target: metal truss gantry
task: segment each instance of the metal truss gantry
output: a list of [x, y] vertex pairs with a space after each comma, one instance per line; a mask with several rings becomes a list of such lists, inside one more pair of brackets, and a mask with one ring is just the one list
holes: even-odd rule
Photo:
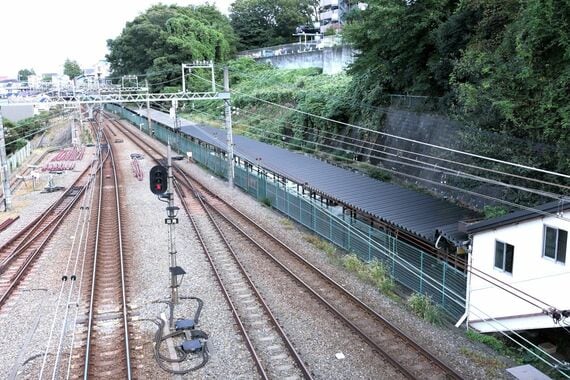
[[[127, 103], [142, 104], [147, 103], [147, 116], [150, 124], [150, 102], [170, 102], [173, 106], [175, 113], [178, 102], [208, 100], [224, 100], [226, 110], [225, 114], [226, 120], [225, 124], [227, 131], [227, 150], [229, 185], [233, 187], [233, 144], [231, 114], [228, 110], [231, 108], [227, 67], [224, 68], [224, 87], [222, 92], [217, 92], [214, 74], [214, 65], [212, 61], [196, 61], [189, 64], [181, 64], [182, 70], [182, 91], [175, 93], [157, 93], [141, 92], [141, 87], [115, 88], [109, 87], [86, 93], [74, 92], [59, 92], [55, 95], [42, 94], [33, 96], [20, 97], [1, 104], [6, 106], [17, 105], [65, 106], [63, 108], [76, 108], [85, 105], [89, 106], [107, 104], [123, 104]], [[211, 70], [211, 78], [212, 92], [189, 92], [186, 88], [186, 75], [191, 73], [193, 68], [207, 68]], [[9, 211], [11, 204], [11, 192], [9, 186], [9, 182], [5, 148], [4, 130], [0, 111], [0, 163], [2, 167], [5, 210]], [[128, 78], [131, 83], [135, 78]], [[176, 120], [176, 112], [173, 119]]]

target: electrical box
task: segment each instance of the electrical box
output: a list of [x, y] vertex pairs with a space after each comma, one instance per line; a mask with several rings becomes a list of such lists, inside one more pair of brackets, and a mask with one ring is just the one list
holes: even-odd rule
[[151, 168], [149, 177], [150, 179], [150, 186], [151, 192], [158, 195], [163, 194], [167, 191], [168, 177], [168, 171], [166, 167], [159, 165], [157, 165]]

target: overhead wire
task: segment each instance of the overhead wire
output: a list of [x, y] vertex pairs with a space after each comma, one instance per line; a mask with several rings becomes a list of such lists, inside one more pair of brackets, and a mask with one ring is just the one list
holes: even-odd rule
[[[485, 131], [477, 130], [476, 132], [490, 135], [493, 134], [493, 138], [501, 137], [502, 138], [507, 138], [513, 141], [528, 144], [532, 144], [533, 146], [548, 147], [554, 152], [554, 148], [541, 142], [530, 141], [510, 136], [499, 135], [491, 131]], [[358, 108], [362, 108], [372, 110], [376, 112], [381, 112], [388, 115], [398, 115], [402, 110], [395, 110], [388, 107], [381, 106], [367, 105], [362, 103], [355, 106]], [[252, 75], [248, 73], [237, 72], [239, 76], [243, 76], [251, 78], [257, 81], [261, 78], [263, 80], [267, 78], [273, 79], [275, 71], [269, 69], [264, 71], [268, 75]], [[405, 125], [408, 127], [415, 128], [417, 124], [410, 122], [404, 120], [404, 121], [399, 122], [399, 125]], [[346, 99], [331, 94], [327, 94], [327, 99], [333, 99], [342, 101], [346, 101]], [[301, 91], [297, 84], [284, 84], [292, 90]], [[231, 66], [228, 71], [236, 73], [236, 71], [232, 71]], [[218, 68], [223, 65], [217, 64]]]
[[[336, 149], [340, 149], [338, 147], [330, 146], [323, 144], [312, 142], [312, 144], [324, 146]], [[284, 136], [290, 137], [292, 136], [285, 135], [271, 131], [269, 131], [269, 133]], [[295, 145], [298, 147], [302, 147], [297, 144], [293, 144], [289, 142], [287, 143], [290, 145]], [[497, 198], [494, 198], [495, 200], [504, 202], [506, 202], [502, 200]], [[537, 307], [542, 310], [543, 310], [543, 308], [535, 304], [533, 304]], [[341, 157], [342, 159], [347, 160], [349, 160], [344, 157]], [[520, 298], [526, 301], [529, 301], [521, 297]], [[519, 291], [519, 290], [513, 287], [514, 290]], [[518, 205], [514, 204], [512, 205], [516, 206], [521, 207]], [[415, 177], [417, 178], [416, 179], [422, 180], [423, 179]], [[208, 113], [201, 111], [200, 111], [206, 114]], [[528, 296], [533, 297], [527, 294], [525, 294]], [[517, 296], [517, 295], [513, 293], [513, 295]], [[197, 76], [198, 77], [204, 79], [204, 78]], [[441, 183], [437, 185], [442, 185]], [[539, 210], [534, 210], [537, 211], [541, 211]], [[479, 195], [481, 194], [475, 193]], [[521, 291], [521, 293], [525, 293], [523, 292]], [[499, 281], [498, 278], [497, 281]], [[268, 131], [263, 131], [266, 132]], [[464, 189], [459, 189], [462, 190]]]
[[[471, 305], [472, 308], [477, 309], [472, 313], [486, 323], [494, 324], [497, 332], [520, 347], [533, 356], [554, 370], [555, 370], [566, 378], [570, 378], [570, 374], [560, 369], [561, 367], [565, 367], [569, 364], [561, 361], [547, 352], [542, 348], [521, 335], [520, 333], [511, 329], [498, 320], [475, 306]], [[551, 361], [549, 361], [536, 353], [539, 352]], [[520, 339], [520, 341], [512, 337], [515, 336]], [[522, 343], [525, 342], [528, 346]], [[487, 322], [491, 320], [491, 323]], [[509, 331], [509, 334], [505, 333]]]
[[[538, 299], [507, 284], [499, 280], [496, 281], [498, 281], [512, 289], [521, 293], [531, 298], [539, 301], [545, 305], [549, 305]], [[529, 302], [540, 309], [543, 310], [543, 308], [526, 299], [519, 296], [518, 297], [527, 302]], [[525, 165], [524, 164], [524, 168], [538, 171], [542, 171], [544, 172], [542, 169], [529, 167]], [[558, 175], [561, 173], [557, 173], [551, 172], [547, 174], [551, 174]], [[312, 142], [313, 145], [324, 145], [314, 142]], [[329, 148], [338, 149], [339, 149], [339, 148], [332, 146], [328, 146]], [[297, 111], [288, 107], [284, 107], [284, 108]], [[508, 163], [504, 162], [507, 164], [514, 164], [512, 163]], [[511, 292], [513, 295], [517, 296], [517, 295]], [[261, 99], [256, 99], [262, 101], [264, 101]], [[275, 133], [270, 131], [269, 133]], [[529, 190], [527, 189], [523, 189], [527, 191]], [[462, 152], [460, 153], [464, 153], [466, 152]], [[345, 149], [340, 149], [342, 150], [344, 150]], [[517, 166], [518, 164], [514, 165]], [[505, 290], [507, 289], [502, 288]], [[545, 363], [549, 364], [548, 362]], [[481, 276], [480, 276], [480, 277], [484, 278]], [[487, 281], [489, 281], [488, 278]], [[270, 103], [272, 102], [267, 102]], [[491, 277], [493, 276], [488, 276]]]
[[[414, 273], [418, 270], [414, 268], [414, 269], [407, 268], [409, 269], [407, 270], [409, 270], [417, 276], [419, 276], [419, 274], [418, 273]], [[431, 280], [436, 281], [435, 284], [438, 285], [440, 285], [437, 282], [437, 281], [433, 279]], [[425, 278], [425, 276], [421, 276], [424, 278]], [[527, 300], [526, 300], [527, 302], [529, 301]], [[526, 346], [525, 349], [527, 349]], [[520, 346], [520, 343], [519, 344]]]
[[[395, 252], [371, 239], [370, 242], [378, 251], [383, 253], [399, 264], [404, 269], [425, 283], [433, 289], [442, 292], [439, 288], [443, 288], [445, 293], [450, 301], [456, 303], [463, 308], [467, 299], [443, 284], [442, 284], [427, 273], [420, 273], [420, 269], [416, 268], [406, 260], [402, 258]], [[505, 326], [494, 318], [491, 318], [497, 322], [507, 331], [518, 336], [536, 350], [550, 356], [546, 351], [527, 340], [515, 331]], [[358, 229], [352, 229], [356, 235], [361, 235], [361, 238], [368, 239], [368, 236]], [[531, 353], [533, 351], [519, 342], [515, 341], [520, 346]], [[343, 219], [337, 218], [340, 222], [350, 228], [351, 226], [345, 221]], [[324, 211], [332, 217], [335, 216], [328, 210]], [[470, 304], [470, 306], [478, 310], [478, 308]], [[504, 334], [503, 330], [498, 332]], [[559, 364], [565, 364], [559, 361], [558, 361]], [[314, 202], [312, 198], [310, 202]], [[453, 298], [449, 296], [453, 294]]]
[[[409, 174], [396, 170], [384, 167], [381, 168], [381, 169], [392, 174], [409, 178], [419, 181], [429, 183], [436, 186], [443, 187], [467, 194], [507, 205], [512, 207], [527, 210], [542, 215], [555, 217], [564, 220], [570, 220], [563, 216], [553, 213], [546, 212], [542, 210], [535, 208], [522, 205], [499, 198], [473, 191], [464, 189], [445, 183], [439, 182]], [[259, 129], [255, 127], [250, 127], [250, 128], [276, 135], [290, 137], [290, 136], [276, 132]], [[345, 161], [352, 162], [351, 159], [338, 155], [330, 153], [326, 153], [330, 156]], [[306, 147], [304, 145], [296, 144], [291, 142], [287, 142], [287, 145], [302, 149]], [[351, 154], [352, 151], [349, 152], [344, 149], [336, 147], [331, 147], [337, 150], [341, 150]], [[279, 142], [284, 142], [281, 140], [273, 137], [272, 141]], [[364, 164], [377, 168], [376, 166], [365, 162]], [[323, 145], [320, 143], [316, 143], [314, 144]], [[324, 145], [328, 147], [332, 146]]]
[[[570, 187], [550, 182], [544, 181], [529, 177], [520, 176], [515, 174], [497, 171], [492, 169], [486, 168], [451, 160], [444, 159], [439, 157], [431, 156], [419, 153], [411, 152], [396, 148], [383, 145], [379, 145], [387, 149], [397, 150], [412, 154], [418, 155], [424, 157], [430, 157], [433, 159], [455, 164], [487, 171], [493, 172], [497, 174], [501, 174], [511, 176], [516, 178], [528, 180], [528, 181], [540, 183], [563, 188], [570, 189]], [[359, 140], [354, 138], [346, 136], [356, 141], [361, 141], [368, 145], [378, 145], [378, 144], [365, 140]], [[195, 77], [205, 81], [210, 82], [210, 80], [193, 73], [190, 74]], [[495, 183], [503, 186], [510, 186], [502, 184], [502, 182], [499, 182]], [[542, 195], [540, 191], [536, 190], [535, 191], [538, 195]], [[161, 83], [166, 83], [172, 81], [179, 79], [174, 79]], [[546, 194], [545, 196], [553, 197], [552, 194]], [[411, 158], [405, 157], [402, 158], [408, 160]], [[384, 154], [388, 154], [387, 152], [381, 152]], [[455, 170], [453, 169], [447, 168], [447, 170]], [[331, 132], [323, 131], [325, 133], [329, 133]], [[511, 187], [517, 185], [510, 185]], [[279, 105], [275, 103], [271, 104]], [[528, 191], [524, 189], [520, 190]], [[374, 156], [370, 156], [373, 157], [377, 158]]]
[[[498, 200], [504, 204], [507, 204], [513, 207], [516, 207], [538, 212], [544, 214], [544, 212], [533, 208], [531, 208], [514, 203], [502, 200]], [[300, 112], [300, 113], [315, 116], [319, 115], [314, 115], [288, 107], [283, 107], [276, 103], [266, 101], [254, 97], [254, 98], [279, 107], [287, 109], [291, 111]], [[472, 195], [477, 194], [481, 193], [471, 192], [467, 190], [456, 188], [460, 191], [465, 192]], [[205, 81], [210, 81], [210, 80], [195, 74], [191, 73], [195, 77]], [[435, 183], [432, 181], [414, 176], [413, 177], [424, 182], [428, 182]], [[545, 195], [555, 199], [557, 198], [558, 194], [554, 195], [548, 194], [550, 195]], [[481, 194], [480, 196], [484, 198], [489, 199], [494, 197], [489, 198], [489, 196]], [[507, 164], [511, 164], [516, 166], [520, 166], [519, 164], [506, 162]], [[426, 143], [419, 142], [414, 140], [406, 139], [412, 141], [423, 144], [427, 144]], [[543, 171], [542, 169], [536, 168], [531, 168], [534, 170]], [[409, 174], [399, 173], [399, 175], [409, 176]], [[339, 122], [342, 124], [353, 126], [355, 125]], [[374, 132], [378, 132], [373, 130], [366, 129], [367, 131]], [[325, 119], [335, 122], [334, 120], [325, 118]], [[450, 186], [445, 184], [439, 184], [445, 186]], [[560, 218], [560, 215], [553, 215], [555, 216]], [[554, 174], [558, 174], [560, 173], [549, 172]], [[331, 147], [334, 149], [339, 149], [336, 147]], [[428, 144], [430, 146], [435, 146], [432, 144]], [[486, 159], [488, 157], [482, 157]], [[385, 167], [384, 170], [388, 170]], [[393, 136], [392, 134], [388, 136]], [[472, 155], [471, 153], [468, 154]]]
[[[338, 142], [346, 143], [346, 139], [352, 140], [354, 142], [359, 142], [367, 146], [363, 147], [364, 150], [373, 150], [381, 154], [389, 154], [377, 149], [368, 148], [368, 146], [378, 147], [417, 156], [462, 166], [478, 170], [511, 177], [541, 184], [570, 190], [570, 186], [568, 186], [557, 183], [545, 181], [529, 177], [522, 176], [512, 173], [505, 172], [493, 169], [470, 164], [458, 161], [451, 160], [444, 158], [398, 148], [349, 136], [342, 135], [325, 130], [321, 130], [317, 133], [302, 130], [301, 133], [308, 133], [319, 137], [319, 133], [324, 135], [333, 137]], [[285, 122], [289, 125], [295, 126], [300, 128], [304, 128], [304, 126], [290, 122]], [[432, 164], [451, 171], [456, 169], [447, 168], [436, 164]], [[240, 111], [255, 115], [255, 113], [242, 109]], [[403, 156], [398, 155], [398, 157], [409, 159]], [[353, 143], [352, 145], [358, 147], [362, 147]], [[370, 156], [375, 158], [377, 156]]]
[[[360, 130], [413, 143], [458, 154], [493, 162], [528, 170], [562, 177], [570, 179], [570, 175], [555, 172], [539, 168], [498, 159], [442, 146], [391, 134], [349, 123], [314, 114], [277, 103], [265, 100], [258, 97], [234, 90], [231, 92], [237, 94], [280, 108], [285, 109], [290, 111], [333, 123], [351, 127]], [[194, 73], [189, 74], [201, 79], [210, 82], [210, 79], [199, 76]], [[216, 84], [216, 86], [221, 87], [220, 85]]]
[[[481, 271], [482, 275], [476, 273], [472, 273], [476, 276], [479, 277], [488, 282], [507, 292], [520, 299], [527, 302], [536, 307], [540, 310], [544, 311], [549, 308], [556, 309], [555, 307], [527, 293], [504, 282], [492, 276], [487, 273]], [[514, 292], [520, 293], [529, 298], [539, 302], [546, 306], [546, 307], [541, 306], [520, 295]], [[491, 279], [499, 283], [503, 284], [503, 286], [497, 284], [492, 282]], [[299, 145], [290, 143], [290, 145], [295, 145], [299, 148]], [[206, 112], [200, 111], [198, 111], [204, 113]], [[275, 140], [279, 142], [279, 139]], [[495, 199], [499, 201], [501, 199]], [[509, 290], [509, 288], [513, 290]], [[482, 276], [485, 275], [486, 277]]]
[[[379, 160], [422, 169], [444, 174], [448, 174], [454, 176], [497, 185], [528, 192], [554, 199], [559, 199], [561, 195], [549, 192], [502, 182], [482, 177], [469, 173], [431, 163], [424, 162], [413, 158], [407, 157], [392, 153], [384, 152], [371, 147], [363, 147], [354, 143], [344, 141], [339, 138], [336, 141], [343, 144], [389, 156], [398, 158], [420, 164], [420, 166], [405, 163], [398, 160], [394, 160], [375, 155], [355, 152], [352, 152], [356, 155]], [[325, 144], [314, 141], [309, 141], [307, 146], [314, 145], [329, 147], [332, 149], [340, 149], [332, 145]], [[315, 136], [319, 136], [318, 132], [302, 131], [303, 134]], [[347, 138], [361, 142], [368, 145], [366, 141], [355, 139], [347, 136]], [[298, 139], [298, 137], [281, 134], [284, 138], [286, 136], [293, 139]], [[341, 137], [341, 135], [332, 133], [328, 133], [329, 136]], [[295, 124], [287, 122], [286, 124], [295, 126]], [[547, 183], [556, 186], [563, 186], [551, 183]], [[260, 130], [251, 125], [250, 128]], [[391, 149], [393, 148], [382, 145], [384, 147]], [[369, 145], [377, 145], [373, 143]], [[564, 186], [569, 189], [570, 187]]]

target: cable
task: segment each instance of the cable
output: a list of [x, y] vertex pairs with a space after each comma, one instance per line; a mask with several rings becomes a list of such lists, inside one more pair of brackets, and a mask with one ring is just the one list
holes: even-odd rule
[[[464, 189], [444, 183], [438, 182], [384, 167], [380, 169], [396, 175], [414, 179], [415, 180], [428, 183], [460, 192], [490, 200], [508, 205], [514, 208], [518, 208], [542, 215], [555, 217], [562, 220], [570, 220], [560, 215], [550, 213], [534, 208], [521, 205], [502, 199], [487, 195]], [[327, 153], [329, 156], [337, 158], [343, 161], [353, 162], [351, 159], [331, 153]], [[330, 146], [318, 143], [314, 143], [317, 145], [322, 145], [337, 150], [341, 150], [347, 153], [354, 153], [345, 149]], [[288, 145], [302, 149], [305, 148], [303, 145], [287, 142]], [[277, 132], [276, 132], [261, 130], [274, 135], [291, 137]], [[377, 167], [369, 163], [363, 162], [366, 165], [378, 169]], [[284, 142], [278, 139], [271, 139], [273, 141]], [[258, 129], [255, 127], [250, 127], [253, 129]]]
[[[570, 189], [570, 186], [566, 186], [561, 184], [550, 182], [506, 172], [451, 160], [421, 153], [393, 147], [366, 140], [359, 139], [349, 136], [345, 136], [324, 130], [319, 130], [319, 133], [317, 133], [306, 131], [300, 131], [300, 132], [318, 137], [320, 133], [326, 136], [332, 136], [332, 140], [345, 144], [347, 139], [365, 145], [364, 149], [374, 151], [383, 154], [390, 154], [380, 150], [367, 147], [367, 146], [378, 147], [404, 153], [462, 166], [474, 169], [512, 177], [524, 180], [561, 188], [566, 189]], [[305, 128], [305, 126], [289, 122], [286, 124], [301, 128]], [[431, 164], [438, 167], [450, 170], [456, 170], [435, 164]], [[252, 115], [256, 115], [255, 113], [242, 109], [242, 111]], [[362, 149], [362, 146], [353, 143], [354, 144], [348, 144]], [[405, 159], [411, 159], [397, 154], [396, 156]], [[377, 156], [368, 156], [375, 158], [381, 158]]]
[[[504, 290], [521, 299], [530, 303], [538, 308], [542, 311], [546, 309], [522, 297], [515, 293], [496, 284], [493, 284], [503, 290]], [[509, 285], [504, 283], [498, 279], [494, 279], [497, 281], [509, 286], [510, 287], [514, 290], [526, 295], [529, 297], [533, 298], [538, 301], [549, 307], [553, 307], [552, 306], [548, 304], [517, 289]], [[482, 278], [490, 282], [489, 280], [480, 276]], [[492, 276], [488, 275], [487, 274], [488, 277], [493, 278]]]
[[[445, 147], [395, 135], [367, 128], [357, 125], [340, 121], [303, 111], [259, 98], [257, 97], [233, 90], [232, 92], [247, 97], [254, 99], [260, 102], [308, 116], [314, 117], [318, 119], [334, 123], [385, 136], [434, 148], [471, 157], [499, 163], [524, 169], [562, 177], [570, 179], [570, 175], [563, 174], [529, 166], [506, 161], [480, 155], [455, 149]], [[189, 74], [203, 80], [210, 82], [210, 80], [197, 75], [193, 73]], [[216, 86], [221, 87], [221, 86], [216, 84]]]
[[[474, 308], [479, 312], [473, 312], [473, 314], [485, 322], [491, 321], [500, 327], [500, 329], [495, 328], [497, 332], [504, 336], [541, 361], [558, 372], [566, 378], [570, 378], [570, 375], [561, 370], [560, 367], [565, 367], [568, 363], [563, 362], [552, 356], [541, 348], [522, 336], [517, 332], [509, 328], [493, 317], [476, 307], [472, 306]], [[549, 359], [551, 363], [536, 353], [533, 349], [539, 352]], [[531, 348], [528, 347], [511, 336], [515, 336], [523, 342], [528, 344]], [[505, 333], [506, 330], [509, 334]]]
[[[356, 155], [412, 167], [435, 172], [441, 172], [445, 171], [444, 175], [447, 174], [462, 178], [488, 183], [528, 192], [554, 199], [560, 199], [560, 194], [552, 193], [502, 182], [478, 176], [468, 173], [431, 163], [423, 162], [416, 159], [401, 156], [397, 154], [380, 151], [373, 148], [366, 147], [363, 149], [413, 162], [427, 166], [420, 166], [408, 164], [397, 160], [393, 160], [374, 155], [354, 152], [355, 156]], [[317, 145], [331, 148], [332, 149], [340, 149], [331, 145], [319, 143], [315, 141], [311, 141], [308, 145]], [[343, 144], [358, 148], [363, 148], [359, 145], [338, 139], [337, 141]], [[542, 183], [565, 188], [570, 189], [570, 187], [533, 179], [527, 180], [537, 181]], [[368, 145], [380, 145], [360, 140], [347, 136], [347, 138], [361, 142]], [[307, 131], [301, 133], [319, 137], [318, 133]], [[445, 161], [451, 161], [421, 154], [415, 154], [417, 155]], [[265, 132], [267, 131], [251, 126], [248, 128]], [[339, 137], [342, 135], [324, 132], [323, 133]], [[400, 151], [399, 149], [381, 145], [383, 147]], [[468, 166], [474, 166], [457, 162], [456, 164]], [[507, 175], [516, 176], [512, 174], [508, 173], [502, 173]], [[287, 124], [295, 126], [295, 124], [289, 123]], [[413, 153], [405, 150], [406, 153]], [[527, 179], [521, 176], [516, 177]], [[491, 169], [479, 168], [485, 170]], [[271, 131], [268, 133], [276, 133]], [[283, 133], [279, 135], [285, 136]]]
[[[236, 75], [244, 76], [256, 80], [254, 81], [264, 80], [267, 78], [275, 79], [280, 73], [287, 70], [276, 70], [269, 66], [267, 69], [262, 71], [267, 73], [267, 75], [252, 75], [247, 73], [239, 72]], [[384, 107], [363, 104], [359, 104], [355, 107], [367, 109], [388, 114], [398, 115], [399, 111]], [[510, 142], [515, 141], [519, 143], [523, 143], [530, 142], [533, 146], [548, 147], [552, 153], [555, 151], [551, 146], [529, 140], [525, 140], [511, 136], [508, 136]], [[505, 138], [505, 136], [489, 131], [475, 130], [475, 132], [484, 134], [495, 139], [496, 137]], [[347, 101], [345, 99], [331, 94], [327, 94], [327, 99], [333, 99], [343, 101]], [[290, 89], [297, 91], [302, 91], [296, 84], [286, 83]], [[404, 122], [403, 124], [409, 127], [415, 127], [415, 124], [408, 122]], [[236, 73], [230, 65], [229, 70], [231, 72]], [[221, 67], [220, 63], [214, 66]], [[387, 95], [391, 97], [399, 95]], [[469, 133], [471, 130], [467, 130]]]

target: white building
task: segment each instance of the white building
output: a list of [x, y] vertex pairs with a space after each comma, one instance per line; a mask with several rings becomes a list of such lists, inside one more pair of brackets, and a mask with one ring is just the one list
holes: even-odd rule
[[320, 32], [323, 33], [329, 29], [333, 29], [338, 30], [342, 28], [347, 14], [353, 7], [357, 7], [362, 10], [367, 9], [367, 4], [362, 2], [347, 0], [320, 0], [319, 14], [320, 24]]
[[[522, 330], [561, 327], [560, 323], [555, 323], [551, 313], [544, 313], [554, 307], [557, 311], [570, 310], [570, 295], [568, 291], [570, 283], [570, 265], [568, 261], [568, 231], [570, 231], [570, 198], [549, 203], [537, 208], [540, 212], [525, 210], [519, 211], [500, 217], [472, 224], [466, 229], [472, 238], [471, 269], [469, 273], [467, 292], [467, 309], [469, 326], [481, 332], [513, 330]], [[570, 324], [570, 317], [563, 321]]]

